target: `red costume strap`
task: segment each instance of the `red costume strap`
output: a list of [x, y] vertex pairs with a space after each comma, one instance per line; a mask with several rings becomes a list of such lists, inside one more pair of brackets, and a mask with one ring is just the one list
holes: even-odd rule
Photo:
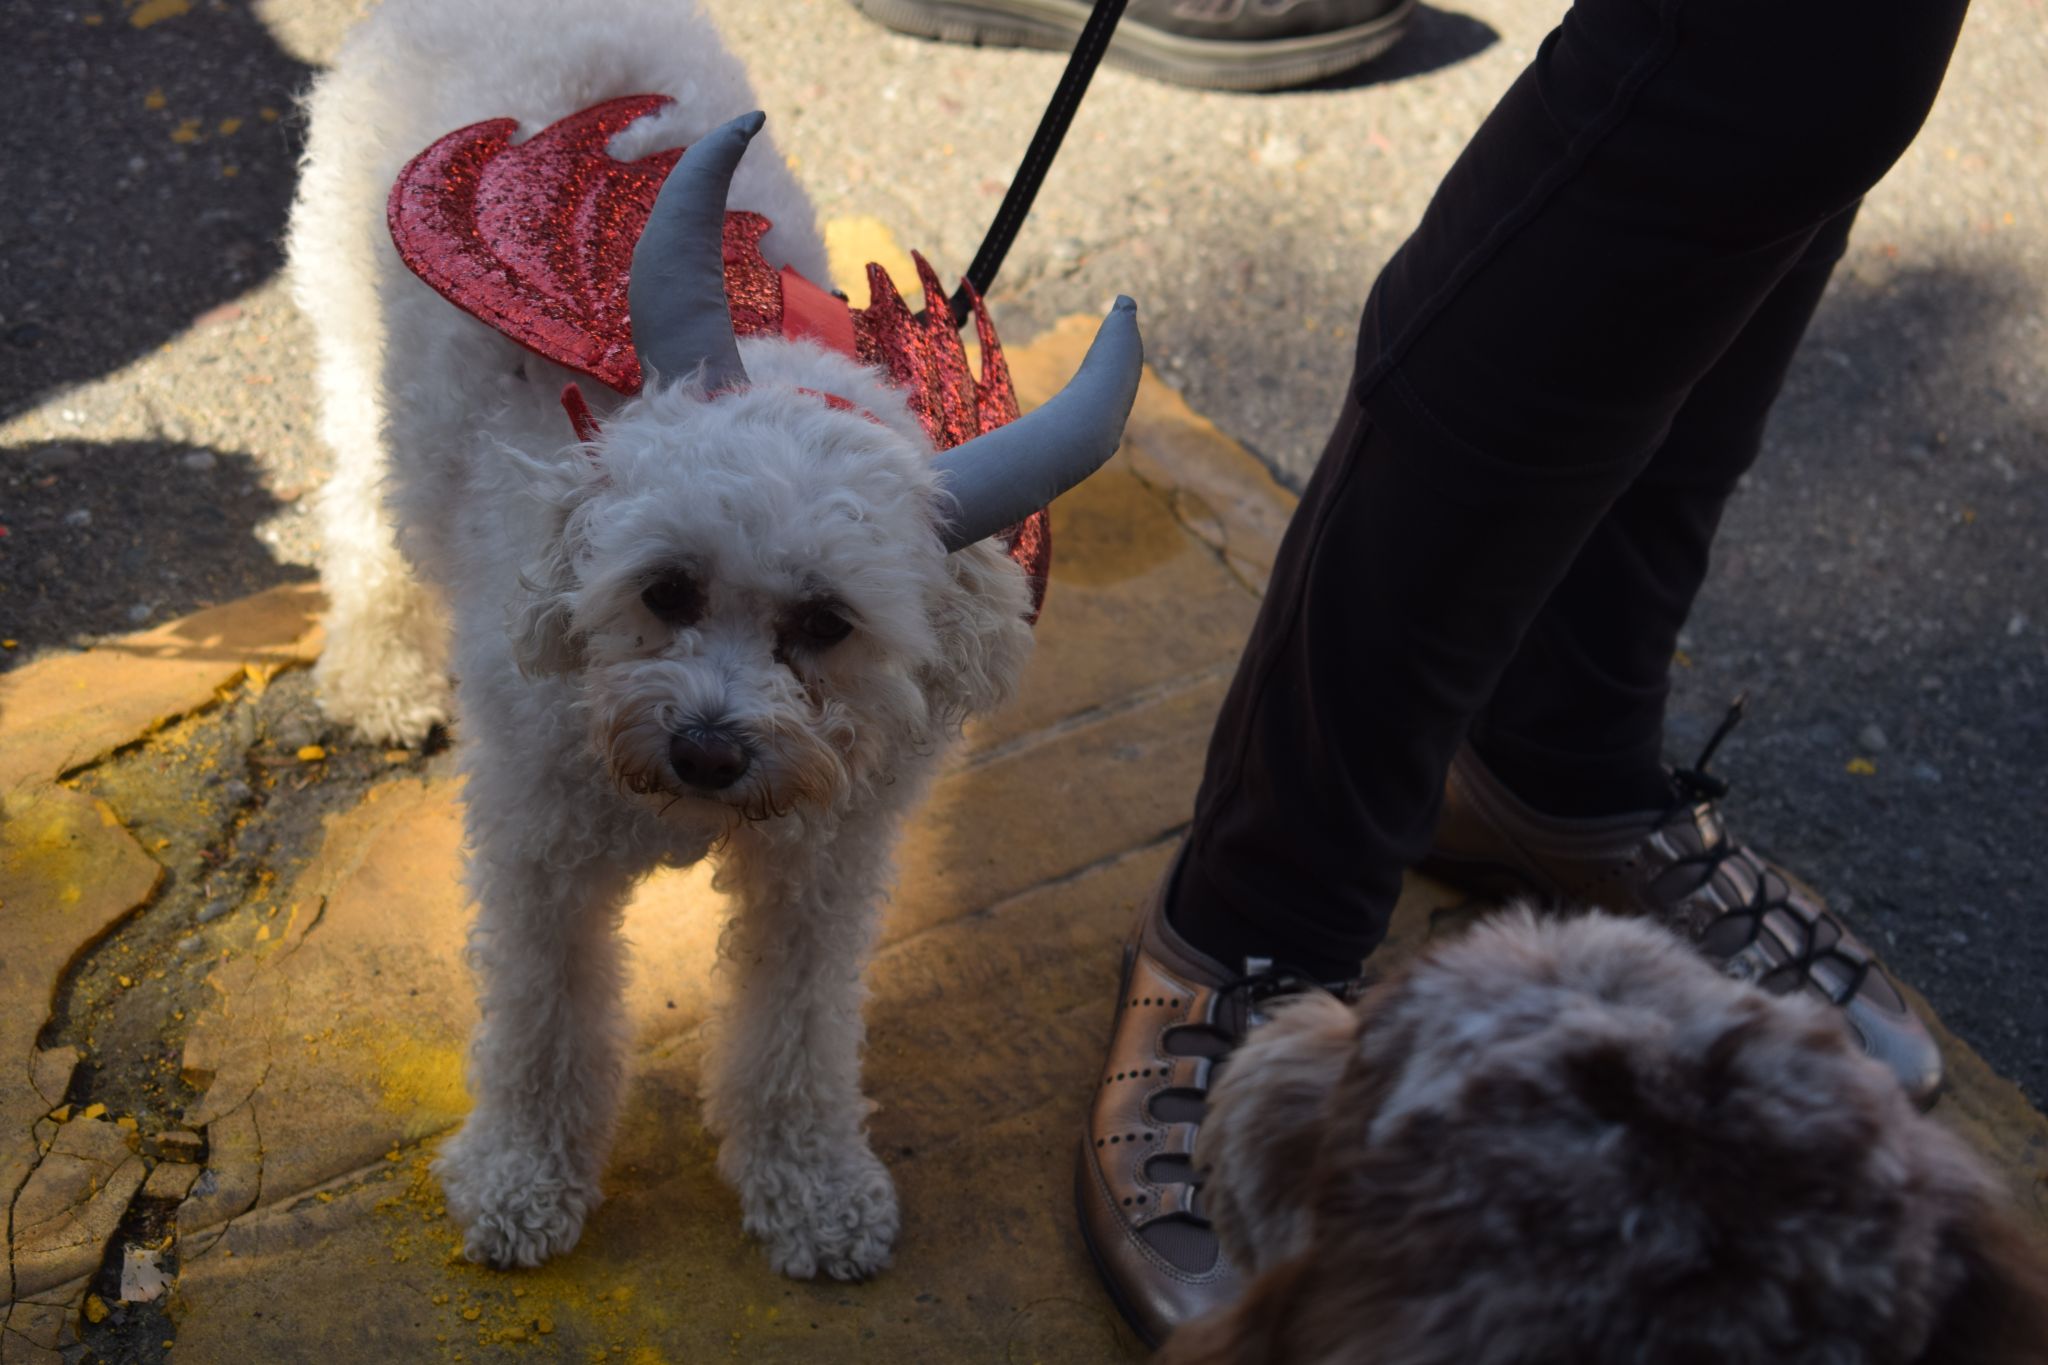
[[845, 299], [816, 285], [791, 267], [785, 265], [780, 272], [782, 291], [782, 334], [789, 339], [813, 339], [829, 349], [851, 357], [855, 355], [855, 330], [851, 311]]
[[562, 390], [560, 400], [579, 441], [588, 444], [595, 442], [600, 435], [600, 428], [578, 384], [571, 380]]

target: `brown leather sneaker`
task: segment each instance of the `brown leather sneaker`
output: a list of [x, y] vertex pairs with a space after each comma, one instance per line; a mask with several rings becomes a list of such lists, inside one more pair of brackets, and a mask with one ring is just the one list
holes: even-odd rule
[[1125, 1319], [1148, 1346], [1156, 1346], [1177, 1327], [1236, 1297], [1243, 1287], [1201, 1209], [1191, 1159], [1209, 1088], [1229, 1053], [1263, 1017], [1262, 1005], [1268, 999], [1318, 987], [1316, 983], [1253, 959], [1241, 975], [1192, 948], [1168, 925], [1162, 908], [1171, 868], [1143, 910], [1124, 955], [1120, 991], [1108, 1049], [1080, 1144], [1075, 1193], [1080, 1229], [1102, 1279]]
[[1943, 1064], [1935, 1042], [1873, 957], [1811, 888], [1731, 838], [1713, 804], [1728, 788], [1705, 767], [1742, 712], [1738, 701], [1694, 767], [1673, 772], [1674, 801], [1666, 810], [1598, 819], [1557, 819], [1537, 813], [1515, 797], [1468, 747], [1456, 756], [1447, 779], [1444, 805], [1430, 854], [1419, 869], [1463, 889], [1485, 894], [1534, 896], [1539, 902], [1650, 916], [1687, 937], [1728, 974], [1781, 994], [1802, 989], [1835, 1008], [1868, 1054], [1891, 1067], [1916, 1105], [1931, 1106], [1942, 1084]]

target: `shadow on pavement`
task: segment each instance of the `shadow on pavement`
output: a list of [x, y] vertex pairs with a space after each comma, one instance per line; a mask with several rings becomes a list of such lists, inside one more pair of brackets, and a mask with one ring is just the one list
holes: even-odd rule
[[1716, 762], [1736, 786], [1730, 807], [1740, 829], [1820, 887], [1903, 978], [1925, 991], [1947, 1022], [2039, 1103], [2048, 1092], [2048, 1001], [2038, 985], [2048, 943], [2039, 894], [2048, 866], [2037, 825], [2048, 804], [2048, 587], [2039, 549], [2048, 530], [2048, 424], [2029, 391], [2039, 360], [2025, 345], [2040, 286], [2015, 273], [1933, 267], [1878, 271], [1841, 275], [1816, 317], [1774, 413], [1762, 458], [1729, 508], [1713, 571], [1689, 628], [1688, 666], [1676, 671], [1669, 749], [1688, 758], [1735, 691], [1752, 692], [1751, 718]]
[[0, 654], [0, 673], [26, 662], [40, 647], [69, 645], [82, 636], [131, 631], [283, 582], [311, 577], [309, 569], [278, 563], [254, 533], [261, 522], [284, 506], [261, 486], [258, 467], [249, 456], [163, 442], [61, 443], [0, 450], [0, 518], [8, 532], [0, 541], [0, 634], [17, 642]]
[[204, 313], [272, 275], [281, 265], [281, 239], [302, 139], [292, 101], [313, 70], [282, 51], [248, 6], [198, 5], [137, 27], [163, 5], [122, 8], [107, 2], [58, 7], [35, 0], [0, 0], [0, 78], [20, 116], [0, 122], [0, 164], [8, 169], [0, 214], [0, 420], [20, 412], [50, 390], [98, 377], [152, 350]]
[[1498, 42], [1499, 32], [1483, 21], [1459, 12], [1419, 5], [1408, 34], [1383, 57], [1323, 81], [1281, 94], [1307, 94], [1370, 87], [1413, 78], [1472, 58]]

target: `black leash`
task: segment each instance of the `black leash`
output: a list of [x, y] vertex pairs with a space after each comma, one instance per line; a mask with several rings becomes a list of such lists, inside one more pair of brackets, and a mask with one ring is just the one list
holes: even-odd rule
[[[1006, 195], [966, 275], [975, 293], [986, 296], [1008, 251], [1023, 224], [1125, 8], [1128, 0], [1097, 0]], [[971, 313], [969, 289], [962, 287], [950, 299], [950, 312], [956, 327], [963, 326]]]

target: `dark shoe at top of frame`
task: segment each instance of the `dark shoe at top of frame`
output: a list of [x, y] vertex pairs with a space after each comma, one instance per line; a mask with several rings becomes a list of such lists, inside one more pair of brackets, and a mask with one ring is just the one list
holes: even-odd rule
[[1502, 895], [1531, 894], [1541, 902], [1649, 916], [1687, 937], [1728, 974], [1779, 994], [1801, 990], [1835, 1008], [1868, 1054], [1890, 1066], [1916, 1105], [1932, 1105], [1942, 1084], [1942, 1060], [1934, 1039], [1868, 950], [1812, 889], [1731, 837], [1714, 805], [1728, 787], [1705, 766], [1741, 712], [1734, 708], [1694, 767], [1673, 772], [1673, 803], [1661, 811], [1599, 819], [1557, 819], [1533, 811], [1502, 784], [1469, 747], [1458, 754], [1448, 776], [1442, 815], [1423, 871], [1468, 891]]
[[[1273, 90], [1310, 83], [1356, 67], [1384, 53], [1405, 33], [1413, 17], [1417, 0], [1130, 0], [1106, 56], [1107, 61], [1166, 82], [1206, 88], [1246, 91]], [[851, 0], [857, 9], [891, 29], [920, 36], [973, 44], [1071, 50], [1093, 7], [1088, 0]]]
[[1187, 945], [1166, 921], [1162, 903], [1170, 872], [1143, 911], [1127, 946], [1110, 1040], [1078, 1152], [1076, 1203], [1082, 1237], [1115, 1304], [1144, 1343], [1155, 1347], [1177, 1327], [1235, 1298], [1243, 1287], [1202, 1210], [1192, 1159], [1207, 1094], [1230, 1053], [1262, 1018], [1268, 1000], [1318, 988], [1318, 983], [1255, 960], [1240, 974]]

